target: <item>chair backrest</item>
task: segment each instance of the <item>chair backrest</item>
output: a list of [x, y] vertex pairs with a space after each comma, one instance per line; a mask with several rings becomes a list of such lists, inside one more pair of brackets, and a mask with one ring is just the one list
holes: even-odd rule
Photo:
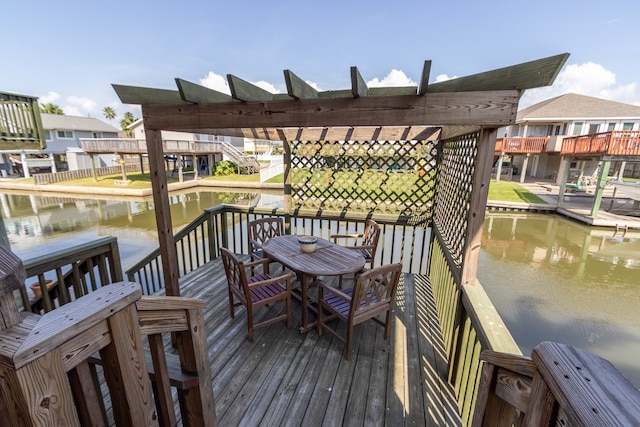
[[375, 313], [386, 311], [387, 307], [393, 303], [402, 270], [402, 264], [391, 264], [374, 268], [357, 275], [353, 291], [350, 310], [355, 320], [360, 315], [365, 316], [369, 318], [373, 311]]
[[228, 281], [229, 287], [233, 293], [239, 297], [243, 303], [245, 303], [250, 300], [248, 293], [248, 290], [246, 270], [242, 261], [232, 252], [226, 248], [221, 247], [220, 250], [226, 275]]
[[365, 229], [363, 233], [362, 241], [361, 246], [371, 246], [367, 250], [369, 253], [372, 267], [374, 261], [381, 230], [379, 225], [372, 219], [367, 219], [365, 225]]
[[277, 217], [266, 217], [264, 218], [258, 219], [248, 222], [248, 235], [250, 251], [254, 252], [261, 248], [261, 244], [273, 237], [284, 235], [284, 222], [283, 218]]

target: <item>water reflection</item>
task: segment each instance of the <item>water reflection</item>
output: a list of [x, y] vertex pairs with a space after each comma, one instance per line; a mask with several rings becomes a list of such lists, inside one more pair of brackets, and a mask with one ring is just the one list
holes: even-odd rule
[[638, 387], [640, 383], [640, 367], [637, 362], [640, 352], [640, 231], [617, 232], [613, 230], [589, 227], [558, 216], [542, 214], [489, 214], [485, 222], [478, 277], [525, 355], [537, 344], [546, 340], [563, 342], [589, 350], [611, 361]]
[[[93, 198], [85, 196], [76, 197], [23, 194], [17, 192], [0, 194], [0, 205], [12, 250], [23, 259], [27, 259], [54, 252], [64, 247], [68, 247], [94, 240], [99, 237], [112, 236], [117, 237], [124, 269], [128, 268], [157, 246], [157, 232], [154, 205], [152, 197], [128, 198]], [[224, 192], [205, 190], [185, 190], [181, 192], [172, 192], [169, 197], [171, 217], [175, 233], [201, 214], [205, 208], [224, 203], [249, 206], [281, 207], [282, 203], [282, 193], [224, 189]]]

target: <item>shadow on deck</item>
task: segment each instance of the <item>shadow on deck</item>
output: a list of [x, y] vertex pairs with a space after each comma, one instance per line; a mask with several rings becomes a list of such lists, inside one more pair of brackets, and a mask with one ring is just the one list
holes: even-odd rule
[[[452, 387], [447, 381], [447, 363], [430, 287], [425, 277], [404, 274], [397, 293], [391, 339], [383, 340], [383, 328], [372, 321], [356, 326], [352, 361], [346, 361], [343, 356], [343, 345], [326, 334], [320, 337], [314, 331], [304, 334], [297, 332], [301, 322], [301, 305], [293, 299], [293, 326], [288, 330], [283, 322], [255, 330], [254, 343], [248, 342], [245, 309], [236, 310], [236, 316], [233, 320], [229, 314], [226, 278], [220, 261], [214, 261], [183, 277], [180, 282], [183, 296], [201, 299], [206, 303], [205, 319], [218, 422], [220, 426], [289, 425], [441, 425], [452, 426], [461, 425]], [[256, 320], [273, 315], [270, 310], [284, 311], [284, 303], [257, 310]]]

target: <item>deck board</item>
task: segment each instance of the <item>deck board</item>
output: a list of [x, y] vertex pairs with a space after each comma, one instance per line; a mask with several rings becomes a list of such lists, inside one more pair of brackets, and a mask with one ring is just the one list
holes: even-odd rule
[[[302, 335], [297, 330], [301, 323], [301, 306], [298, 300], [292, 300], [293, 324], [288, 330], [282, 322], [254, 330], [254, 342], [248, 342], [246, 313], [243, 307], [236, 308], [235, 318], [230, 318], [225, 275], [220, 261], [213, 261], [180, 279], [182, 295], [203, 300], [206, 305], [204, 313], [217, 417], [219, 426], [335, 426], [373, 426], [380, 425], [455, 426], [461, 424], [451, 386], [447, 381], [447, 366], [444, 347], [435, 315], [435, 306], [427, 280], [422, 275], [418, 279], [410, 274], [404, 274], [396, 297], [391, 337], [384, 341], [384, 328], [374, 322], [366, 322], [355, 327], [352, 361], [344, 360], [344, 345], [326, 332], [320, 337], [314, 330]], [[276, 303], [256, 310], [256, 322], [284, 312], [284, 304]], [[343, 334], [345, 325], [334, 320], [331, 325]], [[167, 351], [173, 352], [169, 340], [165, 339]], [[272, 264], [273, 273], [277, 272], [278, 264]]]

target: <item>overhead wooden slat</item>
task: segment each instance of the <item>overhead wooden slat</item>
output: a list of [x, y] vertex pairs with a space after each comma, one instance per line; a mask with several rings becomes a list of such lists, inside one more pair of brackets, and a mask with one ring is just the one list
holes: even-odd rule
[[112, 86], [123, 104], [156, 105], [166, 105], [187, 104], [181, 97], [178, 91], [131, 86], [112, 84]]
[[352, 66], [350, 72], [351, 70], [352, 96], [355, 97], [365, 97], [369, 95], [369, 90], [367, 86], [365, 81], [359, 72], [356, 66]]
[[270, 101], [274, 98], [273, 94], [255, 85], [228, 73], [227, 78], [233, 98], [243, 101]]
[[311, 86], [289, 70], [284, 70], [284, 75], [287, 88], [288, 95], [296, 99], [313, 99], [318, 98], [318, 91]]
[[419, 86], [418, 93], [421, 96], [426, 94], [427, 92], [428, 86], [428, 82], [430, 75], [431, 61], [427, 59], [424, 63]]
[[281, 133], [285, 135], [288, 141], [298, 140], [303, 141], [316, 141], [320, 140], [335, 141], [345, 141], [349, 140], [358, 141], [370, 141], [374, 140], [385, 141], [416, 140], [434, 140], [441, 129], [439, 127], [423, 126], [411, 126], [409, 127], [341, 127], [319, 128], [306, 128], [300, 129], [294, 128], [284, 129]]
[[303, 99], [278, 101], [277, 106], [272, 103], [259, 103], [229, 104], [225, 103], [209, 104], [188, 104], [177, 108], [169, 106], [149, 106], [143, 109], [145, 128], [181, 131], [185, 129], [218, 128], [259, 128], [300, 126], [300, 127], [343, 126], [376, 126], [437, 125], [486, 125], [503, 126], [514, 123], [521, 91], [498, 91], [439, 93], [423, 97], [415, 96], [390, 96], [382, 99], [378, 97], [369, 97], [307, 100]]
[[427, 93], [448, 92], [504, 90], [514, 89], [523, 90], [551, 85], [555, 79], [568, 58], [569, 54], [565, 53], [558, 55], [486, 72], [432, 84], [427, 89]]
[[334, 99], [339, 98], [351, 98], [353, 97], [352, 92], [351, 90], [332, 90], [328, 91], [323, 91], [318, 93], [318, 97], [321, 98], [330, 98]]
[[385, 96], [408, 95], [416, 95], [418, 87], [414, 86], [408, 86], [406, 87], [377, 87], [369, 89], [369, 96]]
[[234, 100], [230, 95], [193, 83], [182, 79], [176, 78], [175, 80], [181, 96], [184, 101], [198, 104], [203, 103], [230, 102]]

